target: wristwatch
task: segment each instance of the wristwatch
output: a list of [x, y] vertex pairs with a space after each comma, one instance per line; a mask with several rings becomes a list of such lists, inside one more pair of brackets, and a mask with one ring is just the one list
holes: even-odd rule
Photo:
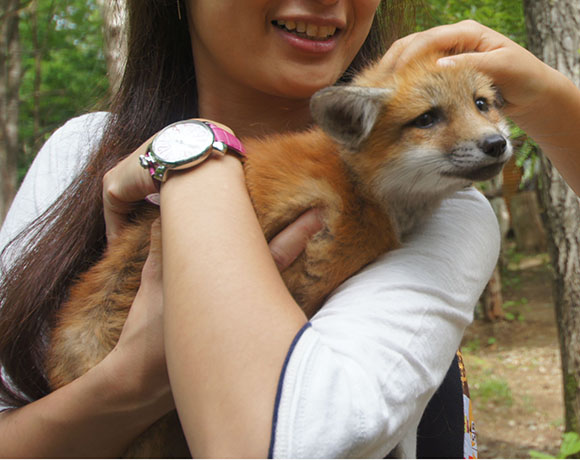
[[146, 154], [139, 157], [140, 163], [143, 168], [148, 169], [152, 177], [161, 182], [166, 181], [168, 171], [173, 170], [187, 169], [201, 163], [211, 156], [213, 152], [222, 155], [231, 151], [241, 156], [245, 156], [245, 151], [239, 139], [234, 135], [210, 122], [195, 120], [178, 121], [168, 126], [157, 134], [149, 146]]

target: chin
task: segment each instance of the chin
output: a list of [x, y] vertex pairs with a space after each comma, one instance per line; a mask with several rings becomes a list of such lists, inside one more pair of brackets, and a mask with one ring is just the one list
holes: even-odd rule
[[341, 75], [341, 73], [335, 72], [326, 72], [318, 76], [315, 72], [310, 72], [306, 70], [302, 72], [285, 72], [273, 79], [274, 82], [272, 86], [275, 94], [281, 97], [296, 99], [304, 99], [309, 98], [318, 91], [323, 88], [334, 85]]

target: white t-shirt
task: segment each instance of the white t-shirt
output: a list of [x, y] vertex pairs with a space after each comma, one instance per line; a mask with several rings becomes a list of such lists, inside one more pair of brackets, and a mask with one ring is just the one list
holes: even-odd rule
[[[466, 327], [472, 320], [474, 307], [497, 261], [500, 241], [497, 220], [487, 200], [473, 189], [465, 189], [446, 200], [425, 225], [400, 248], [384, 255], [340, 286], [296, 338], [288, 354], [280, 380], [273, 421], [270, 454], [278, 458], [383, 458], [397, 446], [399, 456], [414, 457], [416, 453], [416, 430], [424, 409], [446, 374]], [[18, 193], [0, 232], [0, 249], [21, 229], [51, 204], [64, 190], [99, 141], [107, 114], [95, 113], [71, 120], [54, 134], [40, 151]]]

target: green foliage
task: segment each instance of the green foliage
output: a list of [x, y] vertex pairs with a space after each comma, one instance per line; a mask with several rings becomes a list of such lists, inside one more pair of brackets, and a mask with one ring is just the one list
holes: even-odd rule
[[471, 19], [481, 23], [505, 35], [522, 46], [527, 46], [527, 34], [523, 6], [523, 2], [518, 0], [427, 0], [423, 2], [424, 10], [417, 16], [417, 29], [422, 30], [439, 25], [456, 23], [464, 20]]
[[481, 344], [479, 338], [476, 337], [475, 339], [471, 340], [464, 345], [462, 346], [462, 350], [467, 353], [471, 353], [479, 351]]
[[427, 11], [419, 16], [418, 21], [420, 29], [424, 29], [437, 25], [453, 23], [468, 19], [473, 19], [507, 36], [523, 46], [526, 44], [526, 32], [522, 0], [437, 0], [430, 0], [425, 2]]
[[512, 122], [510, 124], [512, 141], [513, 141], [515, 148], [516, 165], [524, 170], [521, 185], [533, 179], [538, 174], [540, 167], [540, 160], [539, 155], [540, 149], [536, 142], [531, 139], [519, 126]]
[[554, 456], [544, 453], [533, 450], [529, 452], [530, 457], [536, 459], [544, 459], [567, 458], [577, 457], [580, 452], [580, 434], [573, 432], [569, 432], [564, 434], [561, 446], [558, 455]]
[[525, 316], [522, 314], [521, 309], [526, 306], [529, 302], [526, 297], [522, 297], [517, 300], [511, 300], [504, 302], [502, 306], [505, 312], [505, 319], [508, 321], [514, 321], [516, 320], [521, 322], [525, 321]]
[[[21, 163], [19, 168], [23, 172], [48, 136], [68, 119], [93, 109], [96, 102], [103, 98], [107, 91], [106, 64], [103, 50], [102, 21], [96, 0], [38, 0], [36, 12], [32, 1], [21, 13], [20, 29], [22, 53], [23, 75], [20, 92], [21, 103], [20, 110]], [[37, 99], [34, 95], [38, 89]], [[35, 113], [37, 118], [35, 127]]]
[[472, 387], [471, 391], [474, 401], [484, 404], [489, 403], [494, 403], [498, 405], [511, 406], [513, 403], [513, 399], [511, 390], [507, 381], [498, 377], [492, 376], [492, 377], [476, 383]]

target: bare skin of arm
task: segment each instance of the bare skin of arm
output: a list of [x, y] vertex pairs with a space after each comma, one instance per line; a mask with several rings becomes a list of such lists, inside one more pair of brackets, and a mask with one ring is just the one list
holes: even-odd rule
[[[251, 205], [244, 183], [242, 169], [237, 159], [227, 156], [219, 160], [206, 162], [203, 166], [174, 176], [162, 186], [163, 262], [165, 312], [165, 340], [168, 368], [174, 396], [193, 457], [265, 457], [268, 449], [276, 388], [283, 362], [293, 338], [307, 320], [288, 292], [273, 261]], [[180, 197], [194, 196], [193, 205], [184, 210]], [[190, 240], [191, 229], [195, 229], [196, 241]]]
[[467, 60], [492, 77], [506, 100], [505, 112], [538, 143], [574, 191], [580, 195], [580, 144], [577, 133], [580, 125], [580, 90], [564, 75], [545, 64], [528, 51], [502, 35], [474, 21], [465, 21], [454, 25], [437, 27], [427, 31], [411, 35], [396, 42], [382, 61], [387, 69], [396, 69], [417, 56], [434, 51], [464, 50], [464, 53], [441, 59], [440, 65], [451, 65], [461, 60]]

